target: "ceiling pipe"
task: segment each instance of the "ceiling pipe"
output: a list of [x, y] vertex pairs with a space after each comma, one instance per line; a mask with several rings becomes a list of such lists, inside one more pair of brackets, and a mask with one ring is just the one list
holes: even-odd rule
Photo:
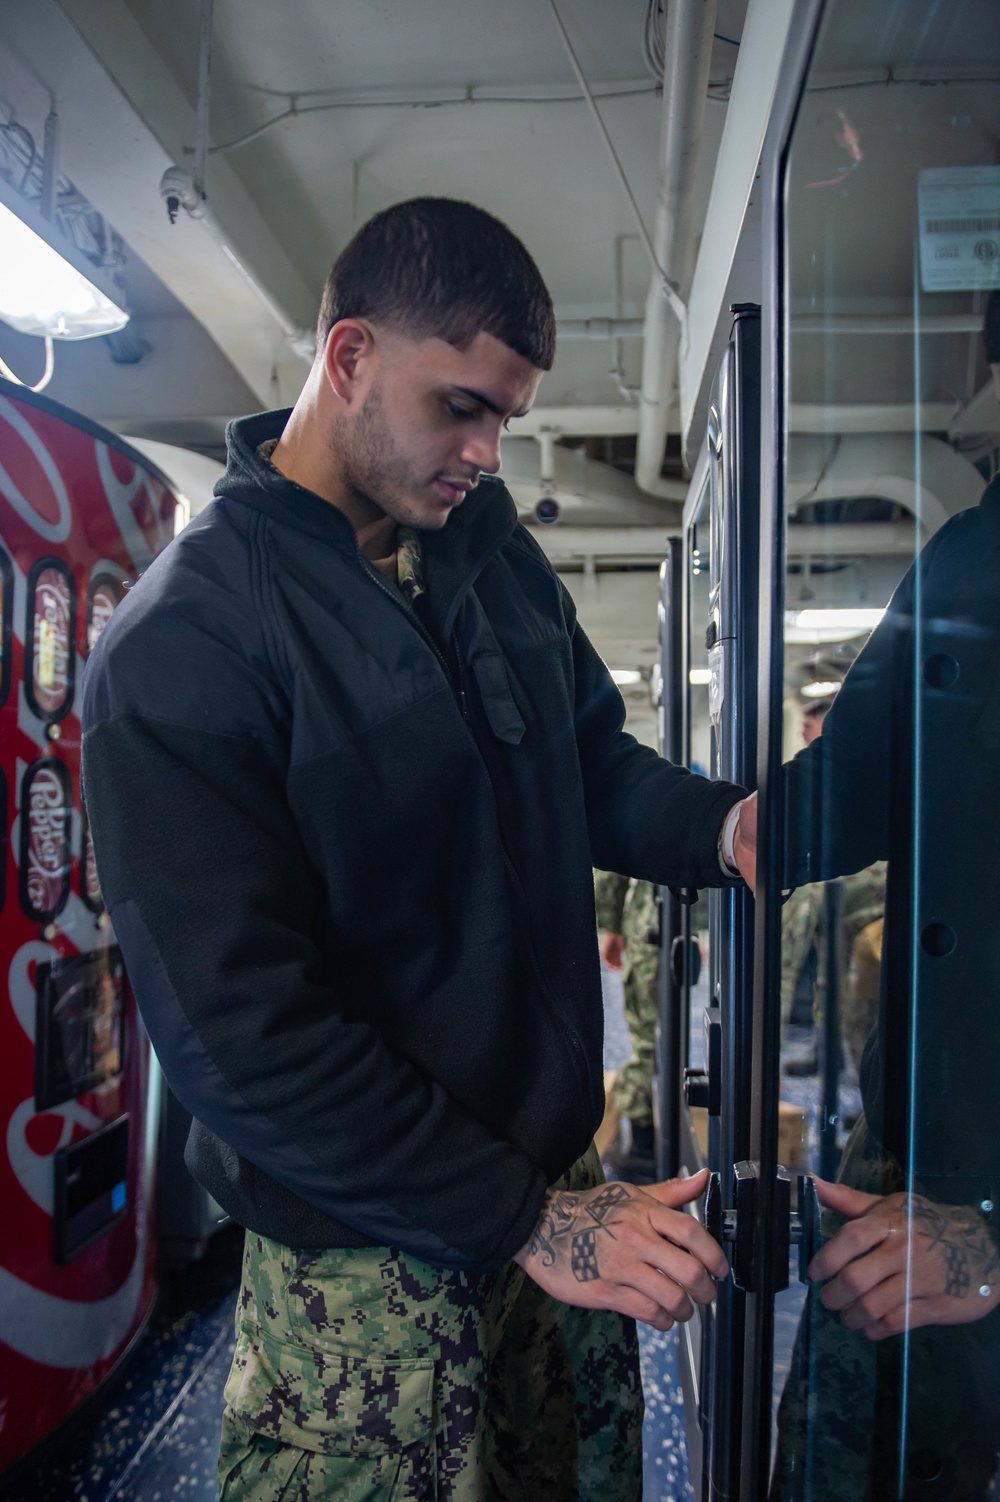
[[611, 318], [591, 318], [579, 320], [557, 320], [556, 329], [557, 339], [570, 338], [604, 339], [639, 338], [644, 336], [645, 324], [643, 319]]
[[666, 58], [664, 71], [660, 185], [653, 239], [656, 262], [662, 275], [654, 275], [647, 298], [635, 476], [638, 486], [657, 497], [667, 494], [660, 473], [664, 454], [668, 416], [675, 399], [682, 323], [675, 309], [678, 298], [686, 299], [693, 274], [694, 250], [693, 200], [703, 132], [717, 0], [668, 0], [666, 23]]

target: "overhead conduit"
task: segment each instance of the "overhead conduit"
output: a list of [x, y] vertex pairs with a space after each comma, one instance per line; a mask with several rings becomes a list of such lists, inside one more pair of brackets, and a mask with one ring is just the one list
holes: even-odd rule
[[646, 304], [635, 474], [636, 483], [650, 495], [672, 497], [675, 488], [661, 477], [669, 414], [675, 399], [683, 324], [675, 309], [678, 297], [686, 300], [694, 271], [695, 232], [693, 222], [693, 203], [703, 131], [716, 13], [716, 0], [669, 0], [666, 13], [666, 37], [660, 160], [660, 187], [653, 237], [657, 270], [653, 276]]

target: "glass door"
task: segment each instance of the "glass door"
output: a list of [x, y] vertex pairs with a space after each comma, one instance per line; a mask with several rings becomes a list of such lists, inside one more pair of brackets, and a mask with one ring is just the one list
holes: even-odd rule
[[[756, 643], [758, 540], [760, 369], [759, 308], [734, 307], [733, 333], [714, 386], [706, 447], [686, 510], [683, 552], [672, 566], [682, 573], [682, 648], [664, 684], [679, 677], [684, 710], [679, 748], [686, 763], [710, 776], [753, 784], [756, 747], [757, 650]], [[720, 1212], [735, 1169], [748, 1156], [750, 1011], [752, 996], [752, 903], [744, 888], [731, 888], [679, 906], [664, 970], [671, 974], [664, 1029], [672, 1038], [674, 1100], [678, 1119], [676, 1160], [662, 1165], [671, 1171], [695, 1172], [705, 1163], [714, 1171], [707, 1214]], [[729, 1496], [739, 1465], [740, 1431], [738, 1422], [746, 1267], [740, 1266], [735, 1281], [720, 1286], [715, 1303], [683, 1331], [685, 1380], [690, 1412], [699, 1418], [688, 1449], [704, 1497]]]
[[738, 1483], [730, 1495], [774, 1502], [962, 1502], [994, 1496], [1000, 1437], [1000, 873], [996, 779], [1000, 764], [1000, 416], [990, 368], [1000, 360], [1000, 156], [1000, 27], [995, 6], [979, 1], [830, 0], [803, 6], [798, 66], [790, 67], [765, 176], [770, 177], [772, 251], [767, 303], [761, 568], [760, 835], [746, 1155], [754, 1185], [737, 1182], [724, 1229], [752, 1249], [757, 1283], [746, 1296]]

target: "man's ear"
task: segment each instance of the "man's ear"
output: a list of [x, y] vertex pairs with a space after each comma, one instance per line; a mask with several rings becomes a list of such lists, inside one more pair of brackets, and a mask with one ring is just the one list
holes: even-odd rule
[[377, 356], [374, 334], [369, 325], [361, 319], [342, 319], [333, 325], [328, 335], [323, 355], [323, 365], [326, 378], [338, 398], [349, 406], [355, 404], [366, 395]]

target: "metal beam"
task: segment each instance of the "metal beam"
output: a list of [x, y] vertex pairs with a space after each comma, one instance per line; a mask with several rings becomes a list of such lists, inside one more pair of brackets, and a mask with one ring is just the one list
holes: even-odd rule
[[638, 428], [638, 413], [636, 407], [623, 405], [603, 406], [570, 406], [535, 407], [525, 417], [510, 419], [510, 434], [517, 437], [534, 437], [543, 432], [569, 436], [601, 436], [634, 435]]
[[639, 338], [643, 337], [645, 324], [643, 319], [607, 318], [591, 318], [580, 320], [558, 320], [556, 325], [557, 339], [589, 338], [594, 339]]
[[[667, 536], [678, 532], [679, 521], [666, 518], [661, 526], [577, 526], [561, 523], [551, 527], [532, 526], [530, 530], [551, 561], [564, 564], [588, 559], [611, 562], [655, 562], [665, 557]], [[890, 555], [914, 556], [916, 531], [911, 521], [898, 523], [789, 525], [787, 547], [789, 557], [861, 557]]]
[[757, 171], [781, 64], [795, 8], [794, 0], [750, 0], [744, 25], [696, 266], [689, 296], [686, 335], [680, 354], [680, 400], [682, 432], [688, 435], [718, 324], [727, 313], [726, 292]]
[[[790, 432], [813, 434], [843, 434], [916, 432], [986, 433], [1000, 430], [1000, 410], [989, 384], [962, 410], [954, 402], [925, 402], [918, 407], [908, 403], [858, 404], [792, 403], [789, 415]], [[534, 408], [526, 417], [512, 420], [509, 428], [513, 436], [527, 437], [550, 431], [559, 436], [613, 436], [636, 435], [639, 427], [639, 412], [635, 406], [567, 406]], [[679, 433], [679, 413], [673, 408], [667, 430]]]

